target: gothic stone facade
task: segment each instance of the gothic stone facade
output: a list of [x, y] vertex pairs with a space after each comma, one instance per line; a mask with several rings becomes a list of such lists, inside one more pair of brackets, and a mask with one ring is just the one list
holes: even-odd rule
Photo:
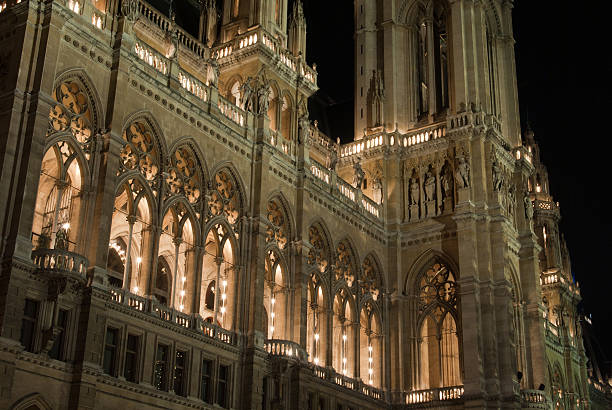
[[559, 208], [548, 192], [548, 178], [532, 133], [521, 136], [514, 68], [511, 0], [356, 0], [355, 141], [344, 145], [330, 139], [308, 120], [307, 100], [317, 89], [317, 69], [306, 65], [306, 24], [300, 0], [289, 12], [287, 0], [237, 0], [186, 2], [199, 17], [199, 32], [190, 34], [176, 24], [172, 8], [165, 16], [144, 0], [3, 0], [0, 4], [1, 267], [0, 298], [0, 407], [9, 409], [118, 408], [347, 409], [420, 408], [589, 408], [585, 358], [575, 312], [580, 290], [572, 281], [567, 249], [558, 228]]

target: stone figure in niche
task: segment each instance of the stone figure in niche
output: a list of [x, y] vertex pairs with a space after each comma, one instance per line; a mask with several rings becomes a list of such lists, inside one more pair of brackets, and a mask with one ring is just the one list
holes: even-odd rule
[[68, 240], [68, 236], [65, 228], [64, 227], [60, 227], [57, 232], [56, 234], [55, 243], [55, 249], [62, 250], [68, 250], [69, 243]]
[[441, 178], [442, 188], [442, 192], [444, 199], [452, 198], [453, 180], [452, 173], [448, 164], [444, 168]]
[[492, 169], [493, 187], [494, 191], [499, 192], [501, 189], [503, 185], [503, 176], [501, 168], [498, 162], [494, 159], [493, 163], [492, 164]]
[[124, 16], [130, 21], [134, 22], [138, 16], [138, 0], [123, 0], [121, 5], [121, 9], [123, 16]]
[[409, 182], [410, 186], [410, 205], [417, 205], [419, 200], [419, 185], [418, 178], [414, 177], [412, 177]]
[[269, 108], [271, 89], [270, 85], [268, 81], [264, 79], [263, 82], [257, 91], [258, 107], [258, 114], [263, 115], [267, 114]]
[[458, 163], [456, 173], [456, 180], [458, 188], [465, 188], [469, 187], [470, 181], [470, 167], [465, 157], [462, 156], [457, 159]]
[[360, 164], [358, 159], [353, 165], [354, 172], [353, 181], [353, 186], [358, 189], [362, 189], [361, 188], [365, 179], [365, 173], [362, 168]]
[[373, 199], [377, 204], [381, 204], [382, 203], [383, 191], [383, 186], [382, 181], [380, 177], [377, 176], [373, 178], [372, 185], [373, 195]]
[[331, 147], [328, 158], [328, 169], [335, 172], [338, 161], [338, 156], [335, 148]]
[[308, 139], [310, 135], [310, 122], [307, 114], [305, 114], [300, 117], [299, 121], [298, 142], [300, 145], [308, 142]]
[[514, 186], [510, 186], [508, 189], [507, 197], [508, 195], [507, 211], [510, 216], [514, 216], [514, 209], [516, 201], [515, 188]]
[[219, 70], [219, 66], [216, 60], [211, 58], [208, 62], [207, 67], [207, 84], [210, 86], [217, 88], [218, 86]]
[[240, 86], [241, 90], [243, 105], [243, 109], [247, 111], [253, 112], [253, 95], [252, 78], [250, 77]]
[[532, 202], [528, 193], [526, 193], [524, 197], [525, 215], [525, 219], [526, 217], [527, 221], [531, 221], [532, 220], [534, 215], [534, 211]]
[[425, 194], [425, 199], [427, 202], [436, 200], [435, 199], [436, 181], [436, 179], [430, 167], [425, 176], [424, 188]]

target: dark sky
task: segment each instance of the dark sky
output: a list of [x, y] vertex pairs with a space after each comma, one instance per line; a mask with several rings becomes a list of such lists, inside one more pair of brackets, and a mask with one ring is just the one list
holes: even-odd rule
[[[572, 258], [573, 272], [581, 287], [584, 300], [581, 306], [584, 312], [592, 314], [594, 326], [602, 345], [612, 357], [612, 301], [612, 271], [606, 257], [612, 249], [612, 208], [605, 198], [612, 188], [609, 182], [610, 166], [607, 149], [612, 136], [606, 120], [612, 113], [610, 78], [611, 66], [608, 22], [602, 9], [591, 2], [563, 2], [517, 1], [514, 13], [518, 82], [522, 121], [525, 128], [528, 119], [540, 144], [544, 161], [550, 173], [552, 194], [561, 206], [562, 218], [561, 229], [565, 234]], [[353, 2], [348, 0], [321, 1], [305, 0], [308, 28], [308, 62], [318, 64], [320, 90], [311, 103], [311, 113], [334, 138], [339, 137], [344, 141], [352, 140], [354, 59], [353, 38]], [[320, 110], [321, 103], [332, 104], [328, 110]]]

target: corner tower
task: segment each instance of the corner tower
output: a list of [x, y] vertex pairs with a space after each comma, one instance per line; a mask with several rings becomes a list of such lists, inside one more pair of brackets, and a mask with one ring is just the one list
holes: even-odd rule
[[515, 71], [514, 46], [511, 15], [512, 1], [488, 1], [406, 0], [383, 1], [355, 0], [356, 35], [355, 114], [355, 138], [359, 139], [377, 131], [380, 126], [389, 131], [397, 129], [402, 133], [438, 122], [444, 122], [449, 115], [454, 115], [468, 107], [502, 119], [502, 133], [511, 146], [520, 145], [520, 125]]

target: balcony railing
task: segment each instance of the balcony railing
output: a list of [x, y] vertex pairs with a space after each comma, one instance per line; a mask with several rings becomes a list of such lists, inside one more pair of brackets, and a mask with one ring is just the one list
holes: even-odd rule
[[521, 408], [526, 409], [538, 409], [547, 410], [549, 409], [548, 400], [546, 396], [545, 392], [538, 390], [521, 390]]
[[154, 300], [142, 296], [136, 295], [122, 289], [111, 288], [110, 293], [112, 301], [118, 304], [124, 305], [135, 310], [148, 314], [166, 322], [169, 322], [222, 342], [231, 345], [235, 345], [235, 338], [233, 332], [227, 330], [206, 321], [196, 314], [186, 314], [166, 306]]
[[384, 398], [383, 391], [367, 384], [362, 382], [360, 379], [354, 379], [334, 371], [334, 369], [310, 364], [310, 365], [314, 375], [319, 378], [343, 387], [347, 389], [359, 392], [367, 396], [377, 400], [381, 400]]
[[286, 340], [274, 339], [270, 339], [265, 341], [264, 346], [265, 350], [272, 356], [277, 356], [297, 359], [306, 363], [307, 361], [307, 354], [305, 350], [298, 344], [294, 342]]
[[445, 387], [404, 393], [405, 397], [405, 404], [411, 405], [416, 404], [457, 400], [462, 398], [464, 393], [464, 386], [454, 386], [452, 387]]
[[69, 251], [57, 249], [36, 249], [32, 251], [32, 259], [35, 265], [41, 270], [50, 271], [58, 273], [68, 273], [80, 276], [85, 277], [87, 272], [88, 262], [86, 258], [78, 254]]

